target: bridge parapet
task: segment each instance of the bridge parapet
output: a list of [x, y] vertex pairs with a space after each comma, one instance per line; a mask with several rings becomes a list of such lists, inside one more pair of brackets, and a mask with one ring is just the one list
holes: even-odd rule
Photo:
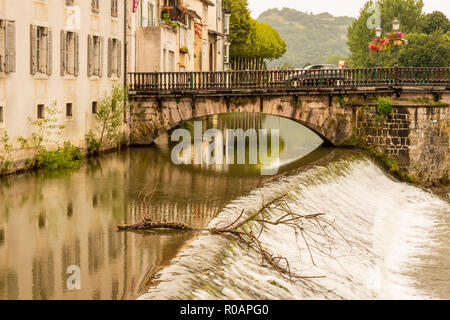
[[131, 94], [160, 95], [168, 95], [180, 93], [189, 94], [211, 92], [222, 93], [247, 90], [262, 90], [268, 92], [311, 90], [354, 90], [368, 88], [418, 87], [437, 87], [450, 88], [450, 68], [370, 68], [366, 69], [303, 70], [250, 71], [216, 72], [172, 72], [128, 73], [128, 84]]

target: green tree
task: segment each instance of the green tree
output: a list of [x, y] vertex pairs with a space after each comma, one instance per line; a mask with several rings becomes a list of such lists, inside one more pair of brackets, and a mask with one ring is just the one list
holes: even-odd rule
[[[367, 22], [373, 13], [368, 12], [369, 7], [375, 4], [380, 8], [381, 14], [381, 26], [385, 34], [392, 31], [392, 21], [397, 18], [401, 23], [401, 31], [408, 36], [408, 34], [419, 30], [421, 24], [423, 4], [423, 0], [380, 0], [376, 1], [370, 0], [362, 8], [359, 16], [348, 29], [348, 45], [351, 53], [350, 62], [354, 67], [373, 67], [375, 64], [375, 55], [369, 53], [368, 44], [375, 36], [375, 30], [368, 30]], [[386, 55], [380, 57], [380, 66], [394, 66], [394, 55]]]
[[230, 34], [230, 55], [233, 57], [247, 57], [251, 54], [252, 48], [249, 47], [252, 37], [254, 37], [254, 31], [253, 24], [248, 7], [248, 0], [231, 0]]
[[122, 130], [123, 126], [123, 116], [125, 109], [126, 111], [128, 97], [126, 89], [122, 89], [118, 86], [114, 86], [110, 95], [106, 93], [98, 104], [97, 112], [95, 115], [96, 125], [95, 132], [91, 130], [86, 136], [86, 140], [89, 154], [98, 154], [102, 147], [107, 143], [115, 144], [119, 147], [123, 139], [123, 134]]
[[450, 62], [450, 33], [444, 34], [440, 29], [431, 34], [415, 33], [408, 34], [408, 46], [401, 48], [399, 55], [399, 65], [406, 67], [448, 67]]
[[264, 60], [272, 60], [281, 57], [286, 51], [286, 44], [276, 30], [269, 25], [255, 20], [251, 18], [247, 0], [231, 0], [230, 36], [230, 55], [236, 65], [239, 61], [239, 68], [248, 68], [253, 67], [258, 68], [262, 68]]
[[420, 31], [423, 33], [427, 34], [431, 34], [436, 31], [440, 30], [444, 33], [446, 33], [450, 31], [450, 22], [446, 15], [443, 13], [439, 11], [434, 11], [433, 13], [427, 14], [424, 15], [420, 26]]

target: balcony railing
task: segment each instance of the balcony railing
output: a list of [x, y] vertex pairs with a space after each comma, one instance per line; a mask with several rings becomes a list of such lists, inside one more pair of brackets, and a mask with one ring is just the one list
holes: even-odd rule
[[181, 91], [185, 92], [206, 91], [227, 91], [241, 89], [301, 90], [306, 89], [320, 89], [330, 88], [342, 89], [360, 87], [428, 86], [445, 86], [450, 88], [450, 68], [379, 68], [375, 69], [357, 69], [317, 70], [249, 71], [217, 72], [165, 72], [143, 73], [128, 73], [128, 82], [130, 90], [147, 93], [157, 93], [163, 91]]

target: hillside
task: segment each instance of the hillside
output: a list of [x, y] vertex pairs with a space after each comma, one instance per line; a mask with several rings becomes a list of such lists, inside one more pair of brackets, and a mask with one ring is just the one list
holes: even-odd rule
[[271, 62], [270, 66], [279, 66], [283, 63], [288, 63], [296, 67], [301, 67], [308, 63], [324, 63], [326, 59], [335, 56], [349, 56], [349, 51], [346, 44], [347, 38], [347, 29], [354, 19], [349, 17], [335, 17], [327, 13], [323, 13], [315, 15], [302, 12], [292, 9], [284, 8], [282, 9], [270, 9], [262, 13], [257, 20], [269, 24], [277, 30], [285, 41], [287, 45], [287, 52], [282, 58]]

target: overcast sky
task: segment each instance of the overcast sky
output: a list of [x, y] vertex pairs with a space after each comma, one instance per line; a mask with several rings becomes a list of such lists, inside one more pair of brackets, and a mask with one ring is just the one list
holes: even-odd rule
[[[257, 18], [259, 14], [268, 9], [276, 7], [281, 8], [285, 7], [299, 10], [305, 12], [311, 12], [316, 14], [324, 12], [328, 12], [335, 16], [344, 16], [357, 17], [361, 8], [367, 0], [248, 0], [250, 9], [252, 13], [252, 17]], [[441, 11], [450, 17], [450, 0], [424, 0], [424, 11], [428, 13], [437, 10]]]

